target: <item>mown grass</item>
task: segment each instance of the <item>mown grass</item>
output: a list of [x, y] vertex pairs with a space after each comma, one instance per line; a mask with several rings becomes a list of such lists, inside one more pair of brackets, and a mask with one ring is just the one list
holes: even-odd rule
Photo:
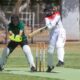
[[36, 77], [32, 76], [20, 75], [10, 74], [0, 73], [0, 80], [61, 80], [59, 79], [55, 79], [57, 78], [51, 79], [52, 78], [47, 78], [43, 77], [45, 78], [41, 77]]
[[[73, 68], [80, 69], [80, 43], [79, 42], [73, 43], [74, 42], [70, 42], [66, 44], [65, 49], [65, 63], [64, 67], [69, 68]], [[14, 52], [9, 56], [7, 63], [5, 66], [6, 67], [10, 68], [9, 67], [11, 68], [18, 67], [16, 68], [20, 67], [18, 68], [22, 67], [26, 68], [29, 67], [28, 61], [27, 60], [24, 55], [24, 53], [23, 53], [21, 48], [16, 48]], [[20, 75], [6, 74], [0, 72], [0, 80], [33, 80], [31, 79], [36, 80], [59, 80], [61, 79], [56, 79], [46, 78], [36, 77], [28, 76]], [[56, 65], [57, 61], [57, 54], [54, 54], [54, 65]], [[2, 53], [3, 48], [0, 48], [0, 54], [1, 52], [0, 56]], [[34, 59], [35, 57], [35, 53], [32, 48]]]
[[80, 43], [79, 42], [71, 43], [70, 42], [66, 44], [65, 51], [66, 51], [65, 56], [65, 67], [73, 68], [80, 69]]

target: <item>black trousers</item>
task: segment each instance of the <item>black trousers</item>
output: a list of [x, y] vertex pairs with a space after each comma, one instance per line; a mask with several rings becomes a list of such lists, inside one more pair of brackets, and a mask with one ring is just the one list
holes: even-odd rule
[[12, 53], [15, 48], [19, 45], [22, 47], [25, 45], [28, 45], [28, 41], [26, 39], [25, 41], [19, 42], [10, 41], [7, 46], [9, 48], [10, 52], [9, 54]]

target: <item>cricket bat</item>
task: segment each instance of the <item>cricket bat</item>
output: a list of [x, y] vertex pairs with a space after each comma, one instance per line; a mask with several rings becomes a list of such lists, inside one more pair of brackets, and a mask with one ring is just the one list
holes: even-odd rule
[[45, 26], [43, 27], [38, 29], [29, 34], [28, 35], [29, 38], [31, 38], [35, 35], [44, 31], [47, 27]]

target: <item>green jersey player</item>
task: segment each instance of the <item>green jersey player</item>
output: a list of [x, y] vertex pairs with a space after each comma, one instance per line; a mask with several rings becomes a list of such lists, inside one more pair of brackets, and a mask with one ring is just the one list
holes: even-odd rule
[[[8, 30], [9, 36], [13, 36], [14, 38], [14, 40], [11, 39], [8, 44], [7, 46], [3, 51], [0, 61], [0, 71], [4, 70], [3, 69], [4, 64], [5, 65], [8, 58], [8, 57], [18, 45], [20, 45], [22, 49], [23, 50], [26, 57], [27, 58], [30, 65], [31, 72], [32, 70], [33, 72], [36, 71], [35, 65], [31, 50], [28, 44], [27, 36], [24, 34], [24, 23], [23, 22], [19, 20], [19, 16], [17, 15], [12, 15], [11, 18], [11, 22], [9, 24]], [[15, 39], [19, 39], [20, 37], [20, 41], [16, 41]]]

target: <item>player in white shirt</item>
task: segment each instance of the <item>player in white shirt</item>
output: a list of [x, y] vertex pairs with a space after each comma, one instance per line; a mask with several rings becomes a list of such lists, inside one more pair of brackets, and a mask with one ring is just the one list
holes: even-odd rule
[[53, 61], [53, 56], [55, 48], [56, 48], [57, 52], [57, 54], [58, 62], [56, 66], [60, 66], [64, 65], [64, 53], [65, 55], [64, 47], [66, 39], [66, 33], [62, 23], [60, 13], [58, 9], [59, 6], [54, 4], [50, 5], [48, 5], [46, 9], [44, 11], [46, 16], [45, 17], [45, 23], [50, 32], [49, 40], [48, 53], [48, 58], [47, 56], [48, 60], [48, 64], [47, 62], [48, 67], [47, 72], [52, 72], [50, 71], [54, 68]]

